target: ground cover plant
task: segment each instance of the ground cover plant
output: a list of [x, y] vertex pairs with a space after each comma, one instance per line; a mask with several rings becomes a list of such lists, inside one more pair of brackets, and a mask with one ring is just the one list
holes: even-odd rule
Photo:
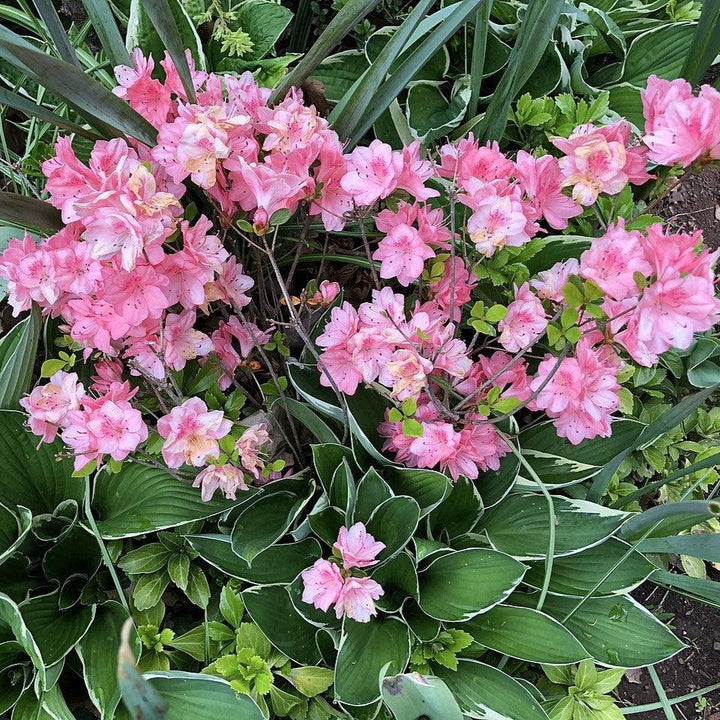
[[[718, 607], [718, 417], [711, 400], [719, 385], [715, 259], [699, 232], [681, 232], [654, 214], [657, 198], [677, 179], [720, 159], [720, 91], [696, 84], [714, 58], [714, 4], [640, 3], [633, 18], [614, 6], [464, 2], [403, 8], [395, 31], [371, 27], [395, 6], [349, 1], [315, 27], [300, 21], [312, 3], [184, 6], [153, 0], [114, 9], [99, 0], [86, 5], [103, 49], [96, 64], [82, 21], [66, 30], [50, 2], [4, 14], [0, 57], [14, 90], [2, 90], [5, 104], [31, 116], [21, 157], [7, 145], [0, 213], [8, 228], [0, 263], [11, 326], [0, 341], [0, 528], [0, 711], [16, 718], [205, 718], [223, 711], [239, 718], [510, 718], [617, 718], [624, 714], [613, 693], [627, 668], [649, 667], [663, 712], [674, 711], [653, 667], [684, 648], [673, 628], [630, 594], [645, 581]], [[704, 52], [630, 75], [646, 32], [663, 58], [661, 38], [690, 37]], [[527, 84], [532, 76], [548, 77], [548, 55], [588, 87]], [[363, 67], [333, 89], [333, 73], [352, 56]], [[618, 61], [603, 73], [591, 59], [611, 52]], [[494, 73], [485, 73], [501, 42], [509, 48]], [[630, 121], [618, 113], [618, 96], [635, 107]], [[468, 51], [467, 80], [451, 79]], [[323, 111], [306, 99], [303, 89], [329, 102]], [[432, 62], [443, 67], [435, 81], [423, 76]]]

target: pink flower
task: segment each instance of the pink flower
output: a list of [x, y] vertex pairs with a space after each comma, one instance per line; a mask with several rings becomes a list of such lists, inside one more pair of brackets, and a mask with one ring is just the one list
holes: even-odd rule
[[399, 224], [390, 231], [380, 242], [373, 255], [373, 259], [381, 261], [380, 276], [385, 279], [396, 278], [401, 285], [408, 286], [422, 275], [425, 260], [435, 257], [435, 252], [425, 243], [417, 230], [406, 224]]
[[333, 139], [325, 142], [321, 148], [319, 158], [319, 163], [314, 173], [316, 188], [320, 188], [320, 197], [313, 198], [309, 210], [310, 216], [320, 214], [323, 225], [328, 232], [343, 230], [345, 223], [344, 215], [353, 210], [352, 196], [342, 188], [341, 182], [347, 170], [345, 157], [342, 151], [342, 147], [335, 134]]
[[440, 193], [436, 190], [425, 187], [425, 182], [434, 175], [434, 166], [432, 162], [421, 159], [420, 154], [421, 145], [419, 140], [416, 140], [409, 145], [403, 147], [402, 152], [403, 167], [397, 182], [397, 188], [405, 190], [415, 197], [419, 201], [424, 201], [432, 197], [437, 197]]
[[532, 406], [534, 410], [545, 410], [548, 416], [555, 419], [554, 424], [560, 437], [565, 437], [573, 444], [579, 444], [583, 440], [599, 436], [608, 437], [611, 433], [612, 413], [618, 409], [620, 387], [617, 381], [618, 359], [607, 346], [595, 349], [582, 339], [576, 346], [576, 357], [562, 359], [556, 371], [557, 359], [549, 355], [540, 363], [537, 376], [531, 383], [532, 392], [540, 391]]
[[470, 422], [462, 429], [454, 454], [441, 464], [441, 469], [447, 470], [454, 482], [458, 480], [461, 475], [471, 479], [476, 479], [479, 475], [479, 471], [495, 470], [499, 468], [500, 459], [510, 451], [507, 444], [498, 433], [494, 425], [471, 418]]
[[261, 422], [249, 426], [238, 440], [236, 446], [241, 464], [248, 472], [256, 478], [260, 478], [261, 472], [264, 466], [264, 462], [260, 456], [261, 451], [263, 446], [270, 442], [267, 423]]
[[592, 280], [608, 295], [617, 301], [639, 294], [635, 277], [636, 272], [645, 277], [650, 277], [651, 268], [645, 257], [642, 242], [642, 235], [637, 231], [625, 231], [624, 220], [620, 219], [616, 225], [610, 224], [603, 237], [593, 239], [591, 247], [581, 255], [579, 273], [582, 277]]
[[347, 158], [347, 172], [341, 180], [341, 187], [352, 196], [356, 204], [360, 206], [367, 206], [387, 197], [396, 189], [403, 170], [404, 164], [402, 154], [393, 151], [391, 146], [376, 139], [367, 147], [357, 146]]
[[685, 168], [703, 155], [711, 159], [720, 158], [720, 93], [709, 85], [704, 85], [698, 96], [693, 96], [690, 84], [681, 79], [669, 81], [651, 75], [648, 80], [647, 89], [641, 92], [644, 113], [646, 120], [644, 142], [650, 149], [650, 159], [657, 163], [671, 166], [680, 162]]
[[212, 340], [204, 333], [193, 328], [196, 318], [195, 312], [186, 310], [179, 315], [173, 314], [168, 314], [165, 320], [164, 339], [164, 357], [169, 367], [176, 371], [183, 370], [188, 360], [204, 356], [211, 352], [213, 348]]
[[343, 567], [347, 570], [354, 568], [364, 568], [377, 563], [376, 557], [386, 546], [383, 542], [375, 541], [374, 537], [367, 532], [365, 526], [362, 522], [357, 522], [348, 529], [344, 525], [339, 529], [338, 538], [333, 547], [340, 551], [343, 562]]
[[219, 456], [218, 440], [228, 434], [232, 426], [231, 422], [223, 417], [222, 411], [209, 411], [205, 402], [198, 398], [191, 398], [179, 406], [173, 408], [169, 414], [161, 417], [157, 424], [157, 430], [160, 436], [165, 439], [162, 449], [163, 457], [169, 468], [178, 468], [184, 463], [200, 468], [209, 459]]
[[206, 288], [207, 299], [211, 301], [220, 299], [240, 309], [248, 305], [252, 301], [246, 293], [254, 287], [254, 280], [243, 272], [243, 266], [237, 262], [237, 259], [233, 256], [223, 263], [218, 276], [210, 288]]
[[503, 347], [510, 352], [517, 352], [533, 343], [544, 333], [547, 326], [547, 317], [541, 302], [531, 291], [528, 283], [524, 283], [520, 288], [516, 290], [515, 299], [508, 307], [507, 313], [497, 326], [501, 332], [498, 340]]
[[139, 325], [149, 318], [156, 319], [160, 317], [169, 304], [162, 289], [167, 285], [167, 279], [152, 266], [148, 265], [138, 265], [130, 272], [115, 270], [108, 272], [105, 280], [103, 299], [110, 303], [129, 326]]
[[[221, 389], [227, 389], [236, 370], [258, 344], [262, 346], [270, 340], [273, 331], [261, 331], [255, 324], [248, 322], [241, 323], [237, 316], [231, 316], [228, 322], [221, 321], [218, 329], [211, 336], [214, 351], [217, 355], [225, 371], [219, 382]], [[233, 341], [237, 341], [240, 349], [238, 354]]]
[[131, 55], [132, 67], [122, 65], [115, 67], [114, 73], [119, 85], [111, 90], [114, 94], [127, 100], [131, 107], [148, 120], [154, 127], [159, 127], [165, 122], [172, 107], [171, 93], [156, 79], [151, 78], [154, 67], [154, 62], [152, 57], [145, 58], [140, 49], [135, 49]]
[[356, 621], [364, 623], [369, 621], [371, 617], [377, 614], [374, 601], [384, 594], [382, 587], [375, 581], [367, 577], [349, 577], [345, 581], [337, 598], [335, 608], [336, 618], [341, 619], [344, 615]]
[[302, 600], [320, 610], [326, 612], [338, 599], [342, 590], [344, 581], [339, 569], [336, 565], [323, 559], [318, 559], [311, 568], [306, 569], [301, 574], [304, 586]]
[[201, 497], [204, 502], [211, 500], [216, 490], [220, 489], [223, 495], [229, 499], [235, 500], [237, 490], [249, 490], [245, 482], [243, 473], [240, 469], [228, 464], [223, 465], [210, 465], [203, 469], [196, 477], [193, 483], [193, 487], [202, 487]]
[[433, 371], [433, 364], [428, 360], [420, 356], [416, 350], [401, 348], [395, 351], [387, 362], [381, 369], [379, 378], [381, 383], [392, 388], [391, 392], [394, 398], [400, 401], [413, 397], [417, 397], [427, 384], [428, 376]]
[[644, 149], [639, 147], [627, 147], [630, 140], [630, 126], [624, 119], [610, 125], [597, 127], [590, 123], [576, 127], [568, 139], [557, 137], [552, 139], [553, 144], [566, 155], [559, 160], [560, 167], [565, 176], [564, 186], [572, 186], [572, 198], [579, 204], [587, 206], [592, 205], [600, 193], [617, 194], [630, 182], [639, 185], [652, 177], [645, 171]]
[[319, 305], [326, 307], [332, 304], [332, 303], [339, 294], [341, 289], [339, 283], [324, 280], [319, 284], [317, 292], [308, 298], [308, 303]]
[[570, 275], [576, 275], [579, 271], [579, 261], [573, 257], [565, 261], [557, 263], [547, 270], [539, 272], [537, 277], [531, 281], [531, 286], [541, 300], [550, 300], [556, 303], [563, 303], [562, 289], [568, 282]]
[[69, 412], [80, 408], [85, 391], [83, 385], [79, 383], [77, 374], [60, 371], [52, 376], [47, 384], [34, 388], [31, 393], [19, 401], [20, 405], [28, 412], [30, 429], [34, 434], [42, 436], [42, 441], [48, 443], [53, 441], [59, 428], [63, 426], [66, 417]]
[[461, 308], [470, 301], [472, 289], [477, 283], [477, 278], [468, 271], [462, 258], [455, 256], [454, 263], [449, 258], [445, 263], [442, 278], [430, 285], [429, 289], [434, 300], [440, 309], [449, 314], [451, 320], [458, 323], [461, 318]]
[[497, 142], [489, 142], [484, 146], [480, 146], [471, 133], [467, 138], [461, 140], [455, 145], [445, 145], [440, 150], [441, 164], [437, 172], [443, 177], [454, 180], [461, 189], [468, 190], [472, 180], [488, 183], [498, 180], [509, 181], [514, 171], [514, 165], [500, 150]]
[[535, 158], [527, 152], [520, 150], [517, 155], [516, 164], [518, 180], [529, 201], [539, 216], [543, 216], [552, 229], [564, 229], [568, 224], [568, 219], [576, 216], [582, 213], [582, 208], [571, 198], [562, 193], [564, 178], [557, 159], [550, 155]]

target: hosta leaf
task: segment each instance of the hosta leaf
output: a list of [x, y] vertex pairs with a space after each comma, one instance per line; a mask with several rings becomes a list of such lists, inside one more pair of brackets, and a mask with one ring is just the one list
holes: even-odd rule
[[540, 495], [516, 494], [510, 496], [483, 517], [481, 524], [495, 548], [520, 559], [534, 559], [544, 557], [547, 551], [550, 533], [549, 524], [551, 519], [555, 526], [555, 554], [559, 556], [572, 554], [596, 545], [616, 533], [628, 516], [626, 513], [583, 501], [558, 497], [553, 497], [554, 517], [549, 519], [547, 501]]
[[4, 594], [0, 593], [0, 629], [3, 641], [13, 639], [17, 642], [30, 659], [39, 679], [41, 687], [45, 687], [45, 670], [46, 664], [38, 645], [26, 624], [19, 607], [11, 598]]
[[97, 525], [103, 537], [110, 539], [130, 537], [172, 527], [218, 514], [232, 507], [232, 502], [217, 497], [207, 502], [202, 501], [199, 490], [178, 480], [167, 472], [134, 464], [126, 464], [118, 474], [102, 472], [98, 475], [93, 500], [93, 507], [97, 514]]
[[[627, 553], [631, 546], [615, 538], [610, 538], [601, 544], [570, 556], [555, 558], [553, 565], [549, 588], [550, 593], [565, 595], [585, 596]], [[595, 596], [616, 594], [629, 591], [643, 582], [656, 567], [641, 554], [633, 551], [594, 592]], [[524, 579], [525, 583], [538, 589], [542, 587], [545, 573], [545, 563], [541, 562], [532, 564]]]
[[460, 659], [456, 671], [437, 665], [436, 673], [448, 686], [464, 713], [472, 718], [480, 718], [484, 720], [548, 720], [548, 716], [537, 701], [524, 686], [503, 672], [489, 665], [472, 660]]
[[512, 557], [496, 551], [478, 548], [457, 551], [438, 556], [419, 572], [419, 605], [426, 614], [439, 620], [463, 622], [499, 603], [511, 593], [523, 577], [526, 568]]
[[335, 667], [335, 683], [334, 690], [336, 699], [346, 704], [359, 706], [368, 705], [382, 696], [380, 686], [383, 675], [397, 674], [404, 671], [410, 655], [410, 640], [407, 625], [395, 618], [387, 618], [376, 618], [367, 623], [359, 623], [349, 619], [345, 619], [342, 637]]
[[414, 498], [421, 509], [421, 517], [425, 516], [441, 503], [446, 496], [450, 493], [452, 486], [448, 478], [442, 474], [434, 470], [388, 466], [382, 469], [382, 476], [396, 495], [405, 495]]
[[28, 509], [22, 506], [15, 506], [15, 512], [12, 511], [0, 504], [0, 565], [7, 558], [11, 556], [21, 545], [30, 530], [32, 521], [32, 514]]
[[471, 634], [476, 642], [500, 653], [531, 662], [547, 664], [567, 664], [576, 663], [588, 657], [588, 653], [574, 636], [560, 623], [550, 616], [531, 608], [517, 607], [504, 604], [495, 607], [463, 624], [462, 629]]
[[[685, 645], [670, 632], [666, 626], [630, 597], [624, 596], [588, 599], [569, 618], [565, 619], [581, 601], [577, 598], [548, 596], [542, 610], [558, 619], [573, 634], [596, 661], [602, 664], [619, 667], [638, 667], [661, 662], [681, 650]], [[512, 600], [522, 601], [522, 605], [535, 603], [532, 596], [515, 595]]]
[[382, 693], [385, 704], [391, 709], [396, 717], [402, 720], [409, 718], [424, 717], [428, 720], [462, 720], [462, 714], [456, 702], [448, 688], [439, 678], [412, 673], [386, 677], [382, 686]]
[[42, 325], [42, 321], [39, 308], [34, 304], [31, 313], [27, 318], [20, 323], [20, 329], [0, 340], [1, 345], [11, 344], [9, 348], [0, 348], [0, 352], [3, 356], [0, 368], [0, 409], [16, 409], [20, 398], [29, 388], [36, 357], [38, 342]]
[[384, 561], [390, 558], [407, 545], [417, 527], [420, 515], [420, 509], [417, 502], [412, 498], [405, 496], [396, 496], [385, 501], [378, 506], [369, 519], [367, 525], [367, 530], [377, 540], [384, 543], [386, 547], [378, 555], [378, 561]]

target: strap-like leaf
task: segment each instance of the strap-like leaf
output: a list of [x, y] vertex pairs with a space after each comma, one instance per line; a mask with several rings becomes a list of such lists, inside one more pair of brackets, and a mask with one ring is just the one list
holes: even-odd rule
[[108, 0], [83, 0], [84, 6], [106, 54], [114, 66], [129, 64], [130, 59], [122, 36], [115, 21], [111, 7]]
[[35, 5], [41, 18], [49, 33], [60, 57], [64, 60], [80, 68], [82, 68], [74, 49], [70, 41], [63, 25], [51, 0], [34, 0]]
[[383, 83], [373, 98], [372, 104], [354, 130], [350, 138], [350, 145], [356, 144], [389, 106], [392, 101], [400, 94], [407, 84], [424, 65], [455, 33], [484, 0], [463, 0], [453, 5], [452, 11], [442, 23], [436, 27]]
[[320, 36], [296, 67], [288, 74], [278, 86], [271, 97], [271, 103], [279, 101], [285, 96], [291, 87], [299, 87], [334, 49], [347, 34], [374, 9], [380, 0], [349, 0], [328, 25]]
[[21, 38], [5, 28], [0, 28], [0, 56], [6, 59], [53, 93], [63, 98], [78, 108], [87, 116], [97, 122], [98, 126], [117, 136], [128, 135], [150, 146], [154, 145], [157, 134], [157, 130], [123, 100], [112, 93], [91, 77], [71, 64], [42, 53]]
[[59, 128], [93, 140], [101, 139], [101, 136], [91, 130], [86, 129], [66, 119], [45, 107], [34, 102], [18, 94], [2, 88], [0, 88], [0, 105], [6, 105], [22, 112], [31, 117], [35, 117], [43, 121], [51, 124]]
[[405, 47], [414, 31], [427, 11], [433, 4], [435, 0], [421, 0], [398, 28], [372, 64], [360, 79], [341, 100], [330, 118], [334, 128], [341, 138], [350, 136], [357, 125], [362, 119], [370, 105], [374, 103], [375, 95], [379, 86], [384, 80], [390, 68]]
[[485, 63], [490, 14], [492, 7], [492, 0], [485, 0], [476, 12], [474, 27], [471, 70], [471, 94], [468, 109], [468, 114], [471, 118], [478, 113], [478, 105]]
[[565, 4], [564, 0], [529, 0], [527, 8], [520, 30], [510, 56], [507, 68], [491, 99], [480, 127], [480, 134], [483, 139], [500, 139], [505, 129], [511, 104], [515, 96], [525, 83], [538, 65], [552, 37]]
[[702, 5], [701, 15], [697, 25], [691, 47], [691, 52], [687, 53], [682, 71], [682, 75], [693, 85], [699, 84], [710, 66], [720, 51], [720, 3], [716, 0], [705, 0]]
[[166, 0], [143, 0], [143, 6], [156, 31], [166, 47], [175, 65], [188, 98], [192, 103], [196, 102], [195, 91], [190, 70], [185, 53], [185, 49], [172, 12]]
[[31, 315], [22, 322], [22, 330], [17, 334], [9, 335], [4, 338], [2, 342], [12, 342], [14, 346], [6, 356], [0, 371], [0, 409], [17, 409], [19, 398], [27, 391], [31, 380], [42, 322], [39, 308], [34, 304]]
[[0, 220], [20, 227], [54, 232], [61, 229], [63, 225], [60, 212], [48, 203], [34, 198], [24, 196], [9, 192], [0, 192]]
[[634, 442], [619, 453], [596, 475], [586, 498], [589, 501], [598, 502], [602, 496], [610, 480], [626, 457], [636, 449], [654, 440], [678, 425], [701, 405], [720, 387], [719, 383], [686, 397], [675, 406], [647, 426]]

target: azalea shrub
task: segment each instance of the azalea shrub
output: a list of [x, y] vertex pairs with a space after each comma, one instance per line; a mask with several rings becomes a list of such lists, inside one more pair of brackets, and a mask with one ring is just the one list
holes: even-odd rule
[[[718, 502], [695, 497], [704, 477], [685, 482], [671, 502], [624, 509], [609, 506], [624, 463], [702, 409], [717, 382], [696, 383], [656, 418], [633, 417], [639, 373], [655, 373], [680, 357], [679, 380], [691, 377], [682, 360], [709, 343], [720, 314], [713, 269], [718, 255], [703, 246], [702, 235], [668, 228], [633, 191], [659, 183], [669, 172], [713, 162], [720, 155], [720, 92], [651, 76], [643, 93], [644, 133], [610, 111], [549, 138], [548, 148], [512, 153], [472, 135], [430, 148], [416, 140], [396, 149], [379, 138], [350, 148], [298, 88], [276, 102], [250, 73], [221, 75], [196, 68], [191, 52], [156, 62], [136, 49], [129, 65], [116, 66], [114, 94], [150, 141], [132, 135], [82, 144], [63, 134], [42, 166], [51, 222], [59, 210], [57, 231], [11, 239], [0, 260], [14, 316], [28, 314], [1, 342], [2, 377], [11, 380], [1, 412], [0, 453], [9, 471], [3, 486], [2, 643], [7, 643], [2, 708], [66, 717], [66, 676], [82, 677], [91, 703], [105, 717], [202, 717], [223, 710], [244, 718], [414, 718], [432, 708], [435, 718], [504, 716], [516, 720], [568, 717], [578, 701], [613, 718], [620, 712], [607, 697], [627, 668], [656, 664], [682, 650], [683, 642], [628, 594], [646, 579], [718, 604], [716, 583], [670, 572], [669, 553], [711, 560], [705, 548], [675, 537], [718, 516]], [[712, 465], [712, 455], [675, 470], [677, 482]], [[41, 329], [46, 353], [35, 374], [33, 367]], [[706, 413], [706, 432], [716, 432], [717, 419]], [[571, 701], [562, 686], [588, 693]]]

